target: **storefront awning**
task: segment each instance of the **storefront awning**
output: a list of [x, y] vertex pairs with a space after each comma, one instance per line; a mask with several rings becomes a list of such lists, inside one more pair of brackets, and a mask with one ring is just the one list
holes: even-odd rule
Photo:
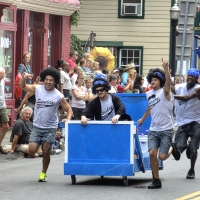
[[38, 12], [53, 14], [57, 15], [68, 16], [72, 15], [75, 11], [80, 9], [80, 1], [78, 0], [34, 0], [34, 2], [33, 4], [33, 0], [1, 0], [1, 2], [3, 2], [17, 6], [18, 9], [23, 9]]

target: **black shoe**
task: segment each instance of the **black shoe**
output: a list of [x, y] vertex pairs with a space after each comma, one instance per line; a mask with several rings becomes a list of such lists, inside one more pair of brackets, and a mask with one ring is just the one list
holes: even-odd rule
[[29, 158], [29, 155], [25, 153], [24, 154], [24, 158]]
[[190, 170], [189, 170], [187, 175], [186, 178], [187, 179], [195, 179], [195, 172]]
[[180, 159], [181, 155], [178, 149], [177, 148], [175, 143], [172, 143], [171, 145], [173, 149], [172, 152], [172, 156], [173, 154], [174, 159], [178, 161]]
[[149, 184], [148, 189], [157, 189], [162, 187], [162, 183], [161, 183], [160, 179], [154, 179], [150, 185]]

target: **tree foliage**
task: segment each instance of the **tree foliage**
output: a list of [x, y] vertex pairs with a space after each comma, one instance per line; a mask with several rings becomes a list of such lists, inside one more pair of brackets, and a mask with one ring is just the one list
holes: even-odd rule
[[82, 57], [83, 53], [82, 42], [76, 35], [72, 34], [71, 33], [71, 38], [70, 51], [77, 51], [78, 53], [78, 58], [77, 62], [79, 62]]
[[79, 26], [78, 25], [78, 23], [80, 19], [80, 11], [78, 10], [74, 12], [70, 17], [71, 25]]

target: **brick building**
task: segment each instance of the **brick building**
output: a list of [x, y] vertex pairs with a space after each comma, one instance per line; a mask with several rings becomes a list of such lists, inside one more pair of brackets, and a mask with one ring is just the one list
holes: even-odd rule
[[71, 30], [70, 17], [74, 12], [80, 8], [80, 4], [79, 0], [4, 0], [0, 0], [0, 66], [5, 68], [6, 73], [5, 82], [6, 80], [6, 85], [5, 89], [6, 99], [11, 125], [12, 126], [14, 122], [15, 103], [14, 86], [14, 81], [18, 65], [22, 62], [22, 58], [23, 54], [29, 52], [31, 55], [30, 65], [35, 78], [38, 76], [40, 71], [46, 67], [55, 66], [57, 60], [61, 58], [65, 60], [69, 58], [70, 44], [70, 34]]

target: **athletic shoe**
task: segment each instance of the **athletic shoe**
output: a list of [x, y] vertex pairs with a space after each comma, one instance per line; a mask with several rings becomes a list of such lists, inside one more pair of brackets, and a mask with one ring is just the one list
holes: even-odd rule
[[195, 179], [195, 172], [190, 170], [189, 170], [187, 175], [186, 178], [187, 179]]
[[38, 182], [47, 182], [47, 178], [46, 173], [42, 172], [41, 172], [39, 177]]
[[172, 152], [172, 156], [173, 154], [174, 159], [178, 161], [180, 159], [181, 155], [178, 149], [177, 148], [175, 143], [172, 143], [171, 145], [173, 149]]
[[162, 183], [161, 183], [160, 179], [154, 179], [150, 185], [149, 184], [148, 189], [157, 189], [162, 187]]

